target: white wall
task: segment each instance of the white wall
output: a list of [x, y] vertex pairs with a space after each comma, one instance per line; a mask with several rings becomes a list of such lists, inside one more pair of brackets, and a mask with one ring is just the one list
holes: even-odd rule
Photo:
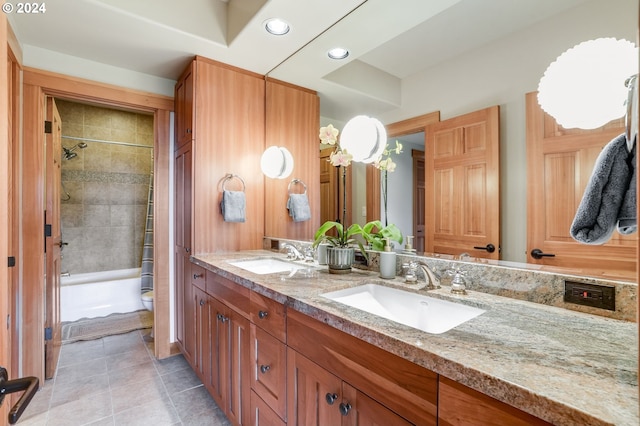
[[569, 48], [583, 41], [600, 37], [625, 38], [635, 42], [638, 26], [638, 5], [636, 0], [595, 0], [584, 4], [459, 57], [403, 80], [402, 93], [402, 107], [378, 117], [384, 123], [391, 123], [430, 112], [440, 111], [442, 120], [498, 104], [501, 110], [501, 207], [502, 257], [506, 260], [526, 262], [526, 177], [525, 94], [537, 90], [538, 83], [546, 68], [556, 57]]

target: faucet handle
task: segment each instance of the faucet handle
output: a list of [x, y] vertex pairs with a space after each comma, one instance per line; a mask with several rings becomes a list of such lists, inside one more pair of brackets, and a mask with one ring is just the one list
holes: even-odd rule
[[413, 283], [417, 282], [417, 273], [416, 275], [417, 267], [417, 263], [413, 261], [410, 261], [410, 262], [402, 264], [403, 270], [405, 270], [405, 282], [408, 283]]
[[453, 277], [451, 281], [451, 292], [457, 294], [466, 294], [466, 286], [467, 282], [464, 276], [466, 273], [465, 271], [457, 270], [449, 270], [448, 273], [452, 273]]

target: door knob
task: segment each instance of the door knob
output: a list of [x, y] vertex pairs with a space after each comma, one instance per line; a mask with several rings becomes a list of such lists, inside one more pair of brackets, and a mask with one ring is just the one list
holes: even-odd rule
[[496, 249], [496, 247], [492, 244], [490, 243], [485, 246], [474, 246], [474, 249], [482, 250], [486, 250], [489, 253], [493, 253]]
[[61, 241], [56, 245], [59, 245], [60, 249], [61, 248], [64, 246], [66, 246], [70, 243]]
[[8, 419], [10, 424], [14, 424], [17, 422], [37, 391], [39, 383], [39, 379], [35, 377], [25, 377], [12, 380], [8, 380], [8, 374], [6, 369], [0, 366], [0, 406], [4, 399], [5, 395], [17, 392], [25, 391], [24, 393], [13, 407], [9, 411]]
[[541, 250], [537, 248], [536, 248], [531, 251], [531, 256], [535, 259], [541, 259], [544, 257], [555, 257], [555, 254], [547, 253], [545, 253]]

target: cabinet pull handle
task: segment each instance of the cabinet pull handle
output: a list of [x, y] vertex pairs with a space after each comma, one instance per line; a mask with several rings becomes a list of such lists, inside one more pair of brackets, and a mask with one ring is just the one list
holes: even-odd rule
[[337, 394], [333, 393], [327, 393], [326, 396], [326, 401], [328, 405], [333, 405], [334, 403], [339, 397]]
[[493, 253], [496, 249], [494, 245], [490, 243], [485, 246], [474, 246], [474, 249], [482, 250], [486, 250], [489, 253]]
[[200, 299], [199, 304], [200, 306], [204, 306], [205, 302], [203, 299]]
[[339, 409], [342, 416], [347, 416], [352, 407], [351, 406], [348, 402], [346, 403], [345, 404], [344, 402], [339, 405]]
[[194, 272], [193, 277], [193, 279], [197, 279], [202, 277], [205, 275], [201, 273], [202, 274], [195, 274]]
[[545, 253], [541, 250], [537, 248], [536, 248], [531, 251], [531, 256], [535, 259], [541, 259], [544, 257], [555, 257], [555, 254]]
[[270, 370], [270, 366], [268, 365], [261, 365], [260, 368], [260, 370], [263, 374], [268, 372]]
[[258, 316], [260, 319], [264, 319], [268, 316], [268, 312], [266, 311], [261, 311], [263, 310], [259, 311]]

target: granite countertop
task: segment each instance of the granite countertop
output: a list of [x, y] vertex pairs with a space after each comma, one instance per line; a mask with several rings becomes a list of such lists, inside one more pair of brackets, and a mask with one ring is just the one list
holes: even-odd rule
[[[499, 296], [472, 291], [462, 296], [453, 295], [445, 285], [437, 291], [416, 290], [416, 285], [405, 284], [401, 279], [381, 280], [377, 273], [354, 269], [352, 273], [344, 275], [329, 274], [324, 266], [306, 274], [302, 271], [290, 277], [281, 273], [258, 275], [232, 265], [227, 261], [260, 257], [285, 257], [271, 251], [258, 250], [231, 253], [197, 255], [192, 257], [193, 262], [270, 298], [433, 371], [554, 424], [561, 425], [638, 425], [638, 324]], [[442, 334], [430, 334], [347, 306], [320, 296], [323, 293], [359, 285], [365, 281], [400, 287], [422, 294], [472, 305], [485, 309], [485, 313]]]

